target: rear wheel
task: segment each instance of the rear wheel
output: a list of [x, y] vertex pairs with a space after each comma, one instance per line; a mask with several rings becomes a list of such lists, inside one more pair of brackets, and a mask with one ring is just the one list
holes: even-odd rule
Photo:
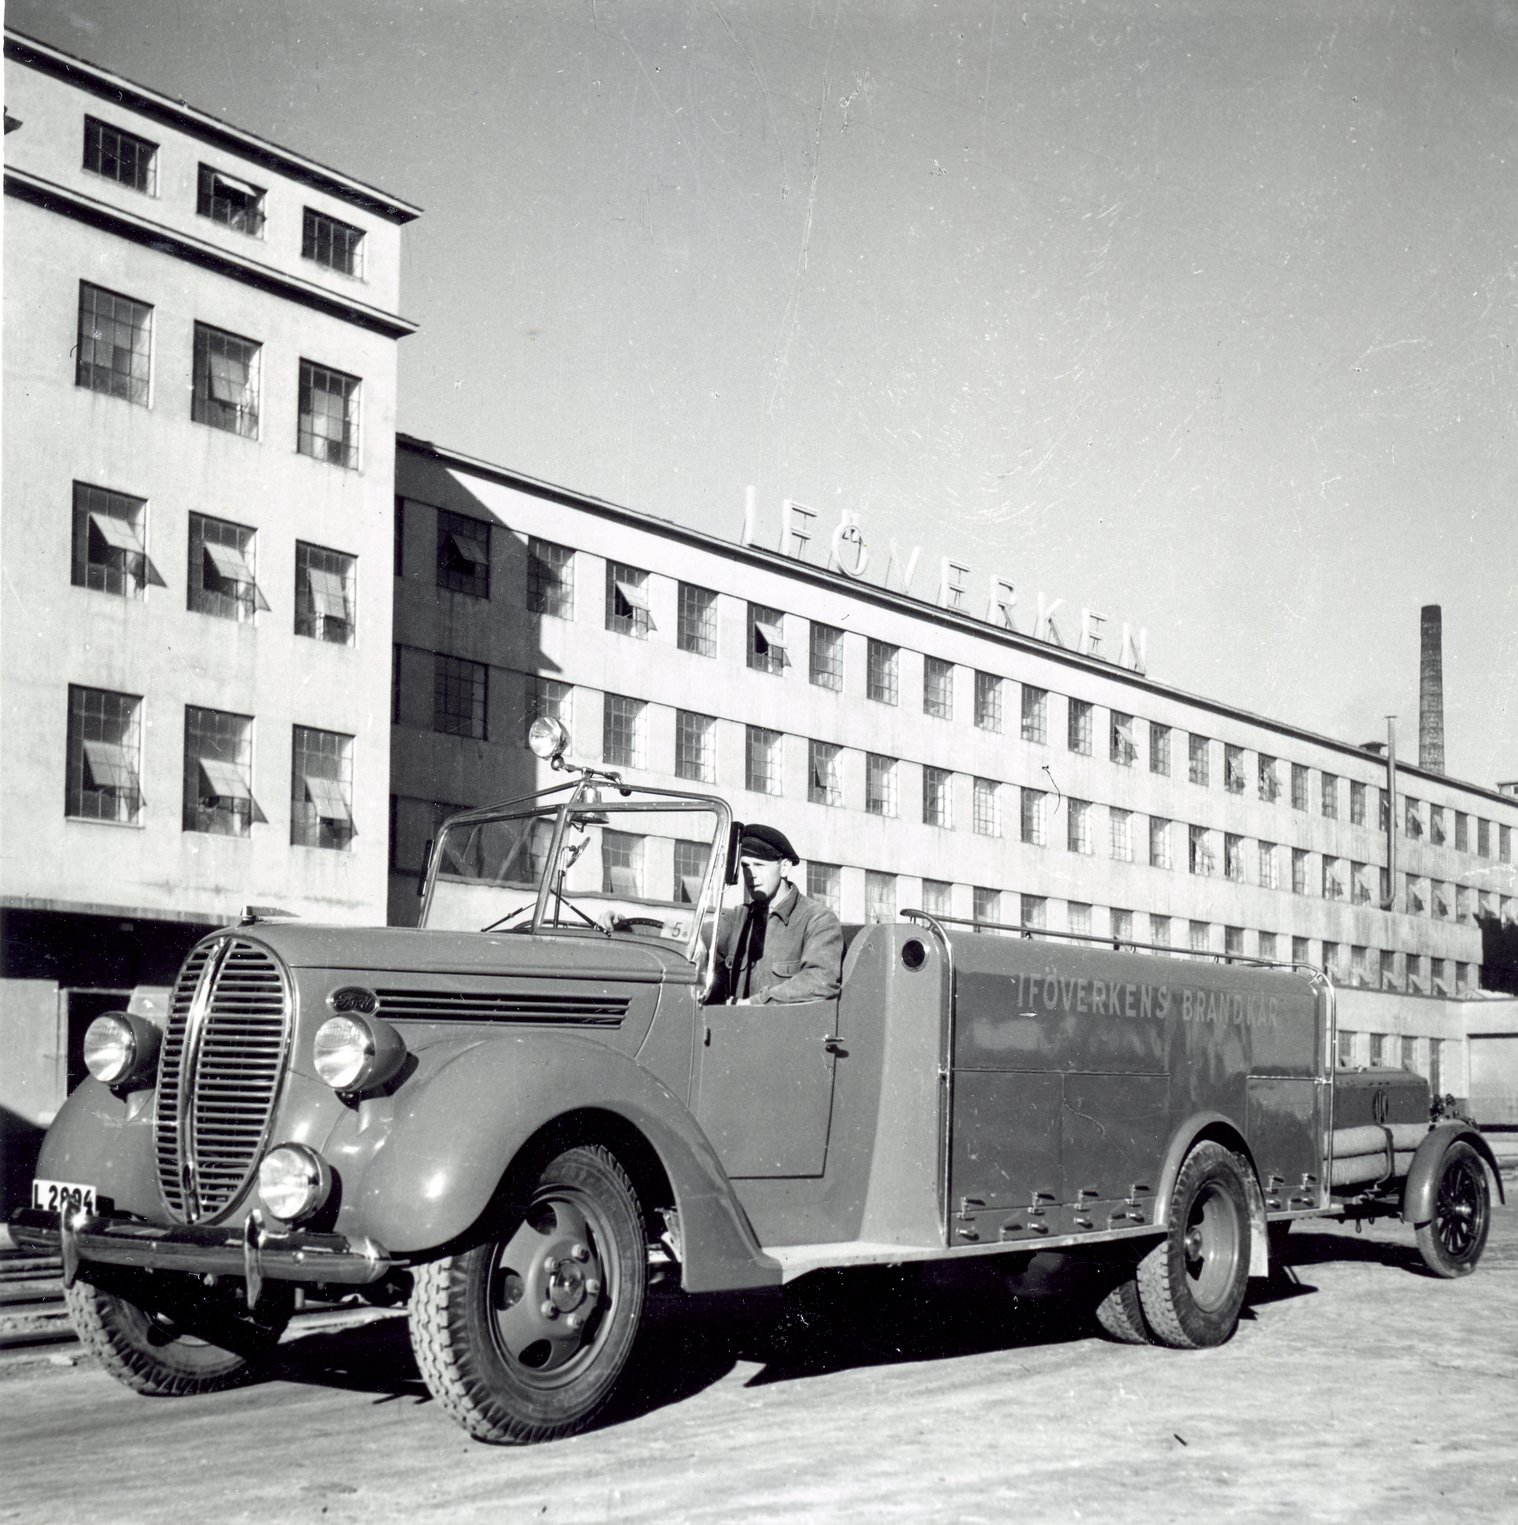
[[1451, 1146], [1442, 1160], [1432, 1220], [1416, 1228], [1417, 1245], [1427, 1267], [1438, 1277], [1453, 1279], [1472, 1273], [1483, 1252], [1490, 1226], [1490, 1190], [1483, 1161], [1469, 1145], [1459, 1141]]
[[1152, 1344], [1151, 1336], [1144, 1318], [1137, 1277], [1130, 1275], [1111, 1289], [1095, 1309], [1096, 1318], [1104, 1331], [1115, 1340], [1131, 1344]]
[[227, 1390], [259, 1378], [289, 1316], [283, 1311], [258, 1322], [235, 1315], [230, 1306], [220, 1307], [195, 1284], [188, 1282], [174, 1294], [155, 1289], [151, 1302], [133, 1285], [143, 1300], [79, 1280], [66, 1290], [66, 1301], [78, 1338], [107, 1372], [135, 1392], [150, 1396], [188, 1396]]
[[1190, 1151], [1175, 1181], [1166, 1236], [1140, 1262], [1138, 1280], [1142, 1309], [1155, 1340], [1176, 1348], [1204, 1348], [1222, 1344], [1233, 1334], [1247, 1287], [1250, 1252], [1250, 1225], [1244, 1169], [1237, 1156], [1217, 1142], [1205, 1141]]
[[416, 1272], [411, 1315], [412, 1342], [424, 1380], [441, 1406], [475, 1438], [499, 1444], [551, 1439], [583, 1429], [604, 1409], [627, 1362], [642, 1314], [645, 1294], [647, 1250], [642, 1215], [631, 1183], [612, 1154], [597, 1145], [568, 1148], [543, 1168], [525, 1206], [508, 1215], [495, 1237], [462, 1254], [429, 1263]]

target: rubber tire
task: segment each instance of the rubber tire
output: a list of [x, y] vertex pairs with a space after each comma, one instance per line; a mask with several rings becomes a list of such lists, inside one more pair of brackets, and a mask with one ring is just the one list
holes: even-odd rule
[[1486, 1245], [1491, 1219], [1490, 1192], [1485, 1165], [1476, 1151], [1463, 1141], [1452, 1144], [1442, 1159], [1432, 1219], [1416, 1228], [1417, 1246], [1427, 1268], [1440, 1278], [1453, 1279], [1472, 1274]]
[[[423, 1379], [440, 1406], [476, 1439], [493, 1444], [520, 1444], [558, 1438], [586, 1429], [608, 1404], [629, 1358], [642, 1316], [647, 1281], [647, 1247], [643, 1216], [632, 1183], [613, 1155], [601, 1146], [576, 1146], [547, 1162], [521, 1206], [506, 1215], [493, 1237], [464, 1252], [427, 1263], [416, 1271], [410, 1318], [412, 1344]], [[584, 1317], [583, 1332], [571, 1350], [560, 1315], [549, 1320], [534, 1311], [550, 1300], [555, 1273], [546, 1262], [570, 1263], [555, 1252], [569, 1241], [583, 1243], [590, 1253], [585, 1265], [601, 1286], [569, 1309]], [[549, 1344], [552, 1368], [536, 1369], [526, 1356]], [[497, 1310], [497, 1295], [517, 1294]]]
[[1112, 1288], [1096, 1307], [1095, 1316], [1102, 1329], [1113, 1339], [1126, 1344], [1147, 1345], [1154, 1341], [1144, 1317], [1137, 1277], [1129, 1276]]
[[136, 1301], [78, 1279], [64, 1294], [73, 1325], [82, 1344], [109, 1374], [140, 1395], [164, 1397], [196, 1396], [240, 1387], [259, 1378], [283, 1328], [284, 1319], [269, 1327], [228, 1326], [226, 1347], [197, 1336], [169, 1333]]
[[[1138, 1279], [1142, 1310], [1156, 1342], [1174, 1348], [1193, 1349], [1219, 1346], [1232, 1337], [1247, 1289], [1251, 1230], [1244, 1166], [1233, 1152], [1216, 1142], [1203, 1141], [1184, 1160], [1173, 1189], [1168, 1227], [1164, 1238], [1139, 1262]], [[1194, 1253], [1188, 1262], [1188, 1243]]]

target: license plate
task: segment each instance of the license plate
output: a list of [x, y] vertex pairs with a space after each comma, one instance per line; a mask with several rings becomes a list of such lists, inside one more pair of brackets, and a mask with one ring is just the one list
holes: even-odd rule
[[80, 1208], [92, 1214], [97, 1211], [96, 1188], [91, 1185], [39, 1179], [32, 1180], [32, 1206], [46, 1211], [59, 1212]]

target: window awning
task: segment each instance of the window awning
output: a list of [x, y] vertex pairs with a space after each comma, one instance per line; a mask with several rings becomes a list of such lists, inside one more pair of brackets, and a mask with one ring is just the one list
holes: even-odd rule
[[89, 522], [111, 549], [144, 556], [145, 549], [136, 528], [129, 520], [97, 510], [89, 512]]
[[203, 547], [206, 558], [210, 561], [215, 572], [222, 580], [240, 585], [254, 585], [255, 579], [246, 554], [237, 547], [209, 542], [205, 542]]
[[201, 756], [198, 760], [207, 787], [206, 794], [226, 800], [251, 800], [251, 788], [242, 770], [238, 765], [219, 758]]
[[646, 589], [639, 584], [621, 579], [615, 579], [614, 584], [617, 595], [627, 604], [629, 608], [646, 612], [650, 609]]
[[775, 655], [783, 662], [788, 662], [783, 632], [777, 623], [756, 618], [753, 623], [755, 638], [755, 648], [758, 653]]
[[321, 819], [351, 825], [351, 813], [340, 782], [334, 779], [306, 774], [304, 780], [308, 796]]
[[485, 568], [488, 564], [488, 556], [482, 542], [469, 535], [457, 532], [450, 532], [448, 538], [451, 552], [463, 561], [476, 568]]
[[680, 875], [679, 881], [686, 903], [694, 905], [698, 903], [700, 899], [704, 880], [704, 876], [699, 874]]
[[307, 572], [309, 586], [315, 612], [321, 616], [347, 621], [348, 609], [343, 580], [340, 575], [332, 571], [311, 567]]
[[135, 793], [138, 787], [138, 777], [136, 767], [124, 744], [97, 740], [85, 740], [83, 746], [87, 769], [93, 787], [100, 789], [112, 789]]
[[211, 175], [213, 193], [220, 195], [243, 197], [256, 200], [263, 195], [263, 191], [256, 186], [220, 171], [212, 170]]

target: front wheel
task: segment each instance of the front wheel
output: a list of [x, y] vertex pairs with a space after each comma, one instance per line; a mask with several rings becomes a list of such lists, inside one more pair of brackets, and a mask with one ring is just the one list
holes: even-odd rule
[[512, 1211], [493, 1237], [466, 1252], [429, 1263], [416, 1272], [411, 1314], [411, 1340], [424, 1381], [441, 1406], [474, 1437], [491, 1443], [521, 1443], [557, 1438], [585, 1428], [606, 1407], [631, 1352], [645, 1302], [647, 1252], [642, 1214], [632, 1184], [614, 1157], [599, 1145], [566, 1149], [543, 1168], [525, 1206]]
[[78, 1280], [65, 1293], [71, 1320], [81, 1342], [107, 1372], [135, 1392], [149, 1396], [188, 1396], [217, 1392], [243, 1385], [259, 1377], [283, 1330], [288, 1309], [256, 1321], [209, 1298], [189, 1284], [178, 1297], [156, 1290], [152, 1299], [133, 1284], [116, 1291]]
[[1471, 1274], [1482, 1254], [1490, 1228], [1490, 1190], [1483, 1161], [1467, 1143], [1453, 1143], [1442, 1160], [1432, 1220], [1416, 1228], [1417, 1246], [1427, 1267], [1438, 1277], [1452, 1279]]
[[1185, 1159], [1175, 1183], [1166, 1235], [1141, 1261], [1138, 1276], [1141, 1305], [1150, 1330], [1159, 1343], [1176, 1348], [1205, 1348], [1223, 1344], [1233, 1334], [1247, 1288], [1251, 1233], [1244, 1169], [1236, 1155], [1216, 1142], [1203, 1141]]

